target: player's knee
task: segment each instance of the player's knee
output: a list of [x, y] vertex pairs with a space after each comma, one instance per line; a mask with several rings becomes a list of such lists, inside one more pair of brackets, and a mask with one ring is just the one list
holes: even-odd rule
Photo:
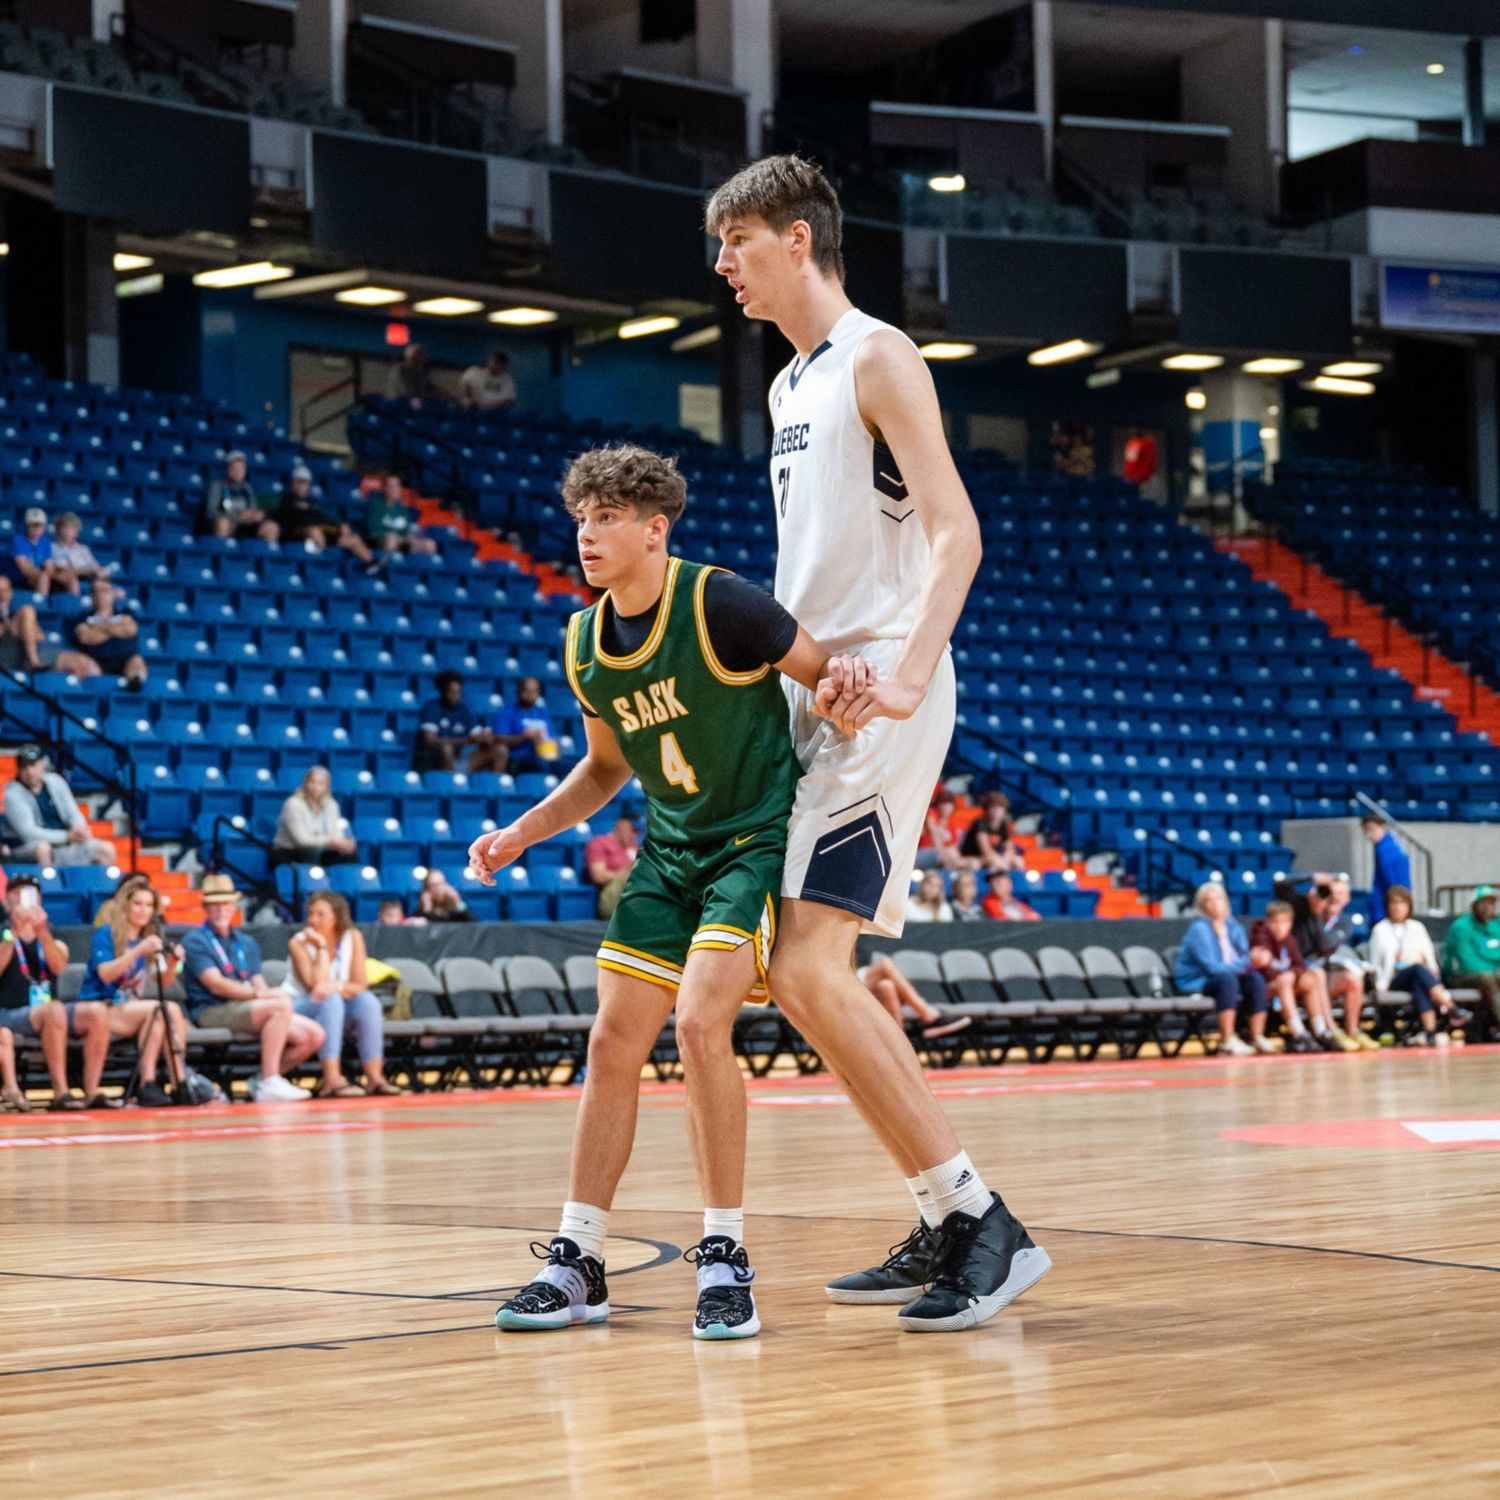
[[678, 1051], [688, 1065], [703, 1064], [730, 1046], [733, 1022], [732, 1016], [718, 1017], [709, 1016], [702, 1007], [679, 1007], [675, 1023], [675, 1032]]
[[588, 1052], [588, 1064], [591, 1071], [604, 1072], [615, 1070], [639, 1071], [650, 1051], [649, 1042], [643, 1050], [634, 1030], [614, 1020], [601, 1011], [590, 1032]]
[[819, 981], [804, 962], [794, 964], [785, 958], [779, 962], [774, 958], [769, 973], [769, 987], [778, 1007], [795, 1025], [816, 1005], [820, 992]]

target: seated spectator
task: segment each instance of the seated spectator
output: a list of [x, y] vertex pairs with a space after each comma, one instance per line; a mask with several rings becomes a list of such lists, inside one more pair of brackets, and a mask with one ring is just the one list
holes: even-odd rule
[[211, 874], [202, 881], [202, 902], [207, 916], [202, 926], [191, 930], [184, 936], [184, 984], [193, 1025], [203, 1028], [225, 1028], [239, 1036], [260, 1038], [260, 1074], [249, 1086], [254, 1102], [302, 1102], [311, 1096], [282, 1076], [283, 1069], [291, 1071], [319, 1050], [325, 1039], [323, 1028], [315, 1021], [294, 1012], [292, 999], [283, 989], [272, 989], [263, 977], [261, 953], [254, 938], [233, 925], [240, 896], [229, 875]]
[[46, 866], [113, 865], [117, 856], [112, 842], [95, 837], [65, 778], [51, 769], [45, 752], [35, 743], [23, 746], [16, 756], [16, 778], [5, 787], [3, 806], [12, 860]]
[[47, 598], [57, 580], [58, 573], [54, 563], [52, 542], [47, 533], [47, 513], [39, 507], [29, 507], [24, 513], [22, 530], [14, 535], [11, 544], [10, 577], [17, 586], [27, 588], [39, 598]]
[[1381, 1050], [1380, 1043], [1363, 1029], [1362, 1015], [1367, 977], [1373, 975], [1373, 966], [1356, 952], [1355, 924], [1363, 914], [1350, 913], [1352, 894], [1348, 877], [1336, 874], [1328, 882], [1330, 892], [1322, 919], [1325, 938], [1333, 944], [1333, 950], [1327, 955], [1326, 974], [1329, 987], [1330, 1018], [1334, 999], [1341, 1000], [1343, 1009], [1343, 1025], [1333, 1027], [1333, 1034], [1345, 1051], [1345, 1041], [1362, 1050]]
[[324, 766], [313, 766], [305, 773], [298, 790], [286, 798], [280, 811], [274, 837], [273, 865], [285, 863], [327, 865], [352, 863], [357, 857], [357, 843], [348, 833], [349, 825], [332, 793], [330, 773]]
[[98, 574], [105, 571], [87, 544], [79, 540], [82, 527], [81, 519], [75, 512], [69, 511], [60, 515], [54, 524], [51, 561], [53, 573], [53, 586], [55, 590], [76, 594]]
[[[68, 950], [52, 931], [38, 882], [30, 876], [19, 876], [10, 882], [6, 897], [6, 925], [0, 936], [0, 1054], [11, 1058], [0, 1094], [13, 1109], [27, 1111], [31, 1106], [17, 1086], [14, 1070], [14, 1040], [39, 1040], [53, 1091], [52, 1111], [120, 1107], [100, 1091], [110, 1038], [109, 1016], [104, 1005], [88, 1002], [60, 1003], [55, 987], [68, 962]], [[85, 1099], [73, 1096], [67, 1079], [67, 1050], [70, 1034], [83, 1040]]]
[[957, 803], [952, 792], [940, 785], [927, 812], [923, 832], [919, 841], [916, 863], [918, 869], [936, 867], [946, 871], [972, 867], [960, 855], [961, 838], [951, 824]]
[[386, 554], [402, 552], [415, 554], [432, 555], [438, 551], [436, 540], [419, 532], [417, 511], [405, 502], [402, 482], [399, 475], [393, 472], [385, 474], [380, 491], [372, 492], [367, 505], [365, 520], [365, 535], [370, 547]]
[[387, 897], [381, 899], [378, 910], [377, 924], [381, 926], [427, 926], [427, 918], [406, 915], [404, 903], [399, 897]]
[[79, 674], [85, 676], [106, 673], [119, 676], [127, 690], [141, 691], [147, 678], [148, 668], [138, 646], [139, 624], [132, 614], [115, 610], [116, 596], [114, 584], [108, 575], [98, 574], [92, 581], [90, 594], [91, 612], [72, 621], [69, 628], [74, 644], [93, 664], [92, 671]]
[[485, 731], [481, 720], [464, 699], [464, 679], [460, 673], [450, 670], [439, 673], [433, 681], [438, 695], [426, 704], [422, 711], [414, 750], [413, 767], [417, 770], [455, 770], [462, 752], [468, 751], [468, 769], [472, 771], [484, 752], [481, 740]]
[[471, 762], [471, 769], [522, 774], [542, 770], [544, 763], [557, 759], [556, 734], [542, 698], [542, 687], [538, 677], [524, 677], [518, 685], [515, 704], [503, 707], [493, 715], [489, 732], [480, 744], [484, 754], [476, 753]]
[[35, 607], [17, 602], [13, 583], [8, 575], [0, 573], [0, 673], [33, 672], [54, 670], [82, 677], [96, 675], [99, 669], [92, 659], [80, 652], [53, 648], [45, 642]]
[[515, 405], [518, 393], [515, 380], [509, 369], [509, 357], [504, 351], [495, 351], [486, 364], [469, 366], [463, 373], [460, 384], [461, 400], [463, 405], [487, 411], [501, 411], [509, 409]]
[[[170, 1096], [157, 1082], [159, 1059], [165, 1042], [157, 986], [168, 987], [177, 976], [181, 963], [175, 951], [168, 948], [164, 937], [159, 894], [148, 881], [126, 888], [111, 899], [109, 920], [95, 928], [79, 1000], [106, 1004], [111, 1038], [135, 1038], [139, 1052], [137, 1097], [142, 1105], [157, 1107], [172, 1103]], [[186, 1020], [178, 1003], [172, 1000], [165, 1003], [172, 1030], [170, 1041], [177, 1058], [177, 1077], [186, 1076]]]
[[970, 867], [982, 872], [1018, 870], [1024, 868], [1024, 858], [1020, 849], [1013, 841], [1013, 825], [1010, 815], [1008, 798], [1002, 792], [992, 792], [984, 796], [981, 817], [968, 827], [958, 851]]
[[969, 1027], [973, 1018], [967, 1016], [944, 1022], [940, 1013], [926, 1001], [903, 974], [890, 956], [881, 954], [871, 963], [857, 970], [860, 980], [897, 1024], [905, 1030], [903, 1007], [912, 1011], [922, 1026], [923, 1039], [932, 1039], [952, 1034]]
[[599, 890], [597, 913], [600, 918], [608, 918], [615, 909], [639, 849], [638, 831], [634, 820], [621, 814], [608, 834], [600, 834], [590, 839], [585, 848], [585, 868], [589, 879]]
[[955, 919], [945, 895], [944, 878], [940, 871], [928, 870], [922, 874], [917, 889], [909, 895], [906, 908], [906, 921], [917, 923], [951, 922]]
[[1413, 899], [1408, 887], [1392, 883], [1385, 892], [1386, 917], [1374, 926], [1370, 940], [1370, 958], [1374, 965], [1377, 990], [1402, 992], [1411, 995], [1416, 1005], [1421, 1029], [1419, 1033], [1408, 1032], [1408, 1040], [1428, 1046], [1448, 1042], [1448, 1035], [1437, 1031], [1437, 1016], [1441, 1013], [1449, 1029], [1460, 1029], [1473, 1019], [1472, 1013], [1455, 1005], [1450, 991], [1441, 983], [1439, 962], [1425, 924], [1413, 917]]
[[1500, 900], [1494, 887], [1482, 884], [1474, 892], [1469, 912], [1456, 918], [1446, 933], [1442, 953], [1442, 972], [1448, 983], [1455, 988], [1476, 989], [1489, 1012], [1486, 1025], [1491, 1031], [1500, 1024], [1500, 921], [1496, 918]]
[[982, 910], [987, 917], [998, 920], [1038, 921], [1041, 917], [1034, 909], [1014, 895], [1013, 877], [1008, 870], [991, 871], [987, 878], [989, 892], [982, 904]]
[[1334, 1004], [1341, 1004], [1346, 1022], [1358, 1027], [1363, 1003], [1364, 973], [1362, 966], [1354, 969], [1332, 961], [1348, 944], [1348, 929], [1332, 910], [1335, 876], [1318, 871], [1306, 888], [1293, 881], [1277, 882], [1276, 897], [1290, 902], [1294, 912], [1292, 932], [1308, 969], [1318, 975], [1322, 989], [1309, 1005], [1309, 1018], [1320, 1037], [1325, 1023], [1342, 1049], [1346, 1040], [1362, 1045], [1348, 1030], [1333, 1026]]
[[222, 538], [257, 539], [273, 542], [279, 541], [279, 526], [262, 505], [247, 479], [247, 460], [244, 451], [233, 450], [226, 457], [225, 477], [213, 479], [201, 515], [201, 529], [204, 534]]
[[987, 916], [984, 910], [979, 893], [977, 877], [968, 869], [954, 875], [949, 898], [955, 921], [985, 920]]
[[309, 552], [322, 553], [331, 541], [348, 551], [367, 567], [374, 562], [374, 555], [364, 539], [348, 524], [337, 520], [322, 509], [312, 492], [312, 471], [300, 463], [291, 470], [288, 487], [282, 497], [276, 516], [282, 540], [303, 545]]
[[441, 870], [432, 869], [424, 876], [420, 888], [418, 910], [421, 917], [428, 923], [461, 923], [475, 920], [459, 892], [452, 885]]
[[1385, 895], [1390, 886], [1399, 885], [1411, 892], [1412, 880], [1410, 859], [1403, 847], [1387, 827], [1384, 817], [1370, 810], [1361, 819], [1361, 830], [1372, 846], [1374, 869], [1368, 916], [1373, 925], [1387, 915]]
[[[1251, 966], [1248, 941], [1243, 926], [1231, 916], [1227, 892], [1215, 881], [1199, 887], [1194, 904], [1199, 914], [1188, 930], [1178, 951], [1173, 983], [1183, 994], [1202, 993], [1214, 1001], [1218, 1016], [1221, 1052], [1234, 1056], [1275, 1053], [1278, 1049], [1264, 1035], [1269, 1002], [1263, 977]], [[1236, 1034], [1236, 1018], [1241, 1009], [1248, 1011], [1251, 1041], [1248, 1045]]]
[[1251, 965], [1264, 981], [1269, 999], [1278, 1002], [1283, 1022], [1289, 1031], [1289, 1051], [1304, 1053], [1338, 1049], [1330, 1034], [1325, 1032], [1331, 1045], [1324, 1045], [1322, 1036], [1316, 1042], [1305, 1025], [1298, 1006], [1298, 996], [1311, 1009], [1321, 995], [1321, 975], [1307, 968], [1301, 950], [1292, 934], [1293, 909], [1290, 903], [1274, 901], [1268, 905], [1264, 918], [1255, 924], [1251, 932], [1249, 954]]
[[[362, 933], [354, 927], [347, 901], [337, 893], [323, 890], [308, 898], [306, 926], [289, 940], [289, 987], [296, 1013], [318, 1023], [325, 1036], [318, 1053], [323, 1073], [319, 1097], [361, 1097], [366, 1094], [397, 1095], [406, 1092], [385, 1078], [383, 1056], [383, 1011], [379, 999], [369, 990], [366, 978], [366, 947]], [[355, 1038], [366, 1086], [350, 1083], [341, 1066], [346, 1031]]]
[[401, 359], [392, 370], [390, 395], [409, 401], [412, 409], [419, 409], [424, 401], [436, 398], [441, 394], [432, 376], [430, 361], [425, 349], [420, 343], [412, 342], [405, 347]]

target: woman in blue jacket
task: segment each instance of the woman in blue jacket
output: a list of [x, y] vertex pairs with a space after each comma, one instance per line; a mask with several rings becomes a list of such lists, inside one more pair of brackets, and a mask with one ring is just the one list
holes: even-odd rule
[[[1265, 982], [1251, 965], [1249, 943], [1243, 926], [1231, 916], [1228, 895], [1221, 883], [1211, 882], [1200, 886], [1193, 903], [1200, 914], [1188, 930], [1177, 956], [1173, 980], [1181, 993], [1202, 993], [1215, 1001], [1220, 1032], [1220, 1052], [1233, 1056], [1273, 1053], [1278, 1049], [1264, 1037], [1268, 1006]], [[1246, 1044], [1236, 1033], [1237, 1014], [1243, 1006], [1249, 1013], [1250, 1044]]]

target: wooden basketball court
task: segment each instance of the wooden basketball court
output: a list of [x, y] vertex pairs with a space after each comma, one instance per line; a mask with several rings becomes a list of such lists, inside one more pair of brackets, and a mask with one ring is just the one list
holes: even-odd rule
[[765, 1334], [742, 1344], [696, 1345], [688, 1333], [694, 1279], [679, 1253], [700, 1234], [678, 1089], [652, 1088], [612, 1226], [610, 1323], [542, 1336], [496, 1333], [493, 1308], [533, 1267], [526, 1246], [554, 1229], [576, 1099], [568, 1092], [435, 1096], [390, 1102], [0, 1120], [0, 1412], [0, 1495], [16, 1500], [306, 1496], [483, 1496], [512, 1490], [586, 1500], [642, 1496], [1379, 1496], [1500, 1494], [1494, 1423], [1500, 1380], [1500, 1048], [1357, 1056], [1068, 1065], [940, 1074], [935, 1081], [970, 1151], [1052, 1254], [1056, 1269], [1031, 1293], [978, 1332], [925, 1337], [897, 1332], [893, 1309], [835, 1307], [822, 1296], [823, 1278], [876, 1260], [909, 1229], [911, 1202], [852, 1111], [827, 1079], [770, 1080], [752, 1092], [749, 1222]]

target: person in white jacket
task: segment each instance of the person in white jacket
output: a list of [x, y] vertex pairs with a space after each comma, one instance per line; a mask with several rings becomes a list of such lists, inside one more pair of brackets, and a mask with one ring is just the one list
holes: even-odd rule
[[1385, 893], [1386, 916], [1372, 931], [1369, 949], [1378, 991], [1396, 991], [1410, 994], [1417, 1005], [1421, 1034], [1408, 1034], [1413, 1043], [1429, 1046], [1448, 1043], [1448, 1034], [1437, 1030], [1437, 1013], [1441, 1011], [1449, 1027], [1461, 1027], [1473, 1018], [1470, 1012], [1456, 1007], [1450, 993], [1440, 980], [1441, 969], [1432, 941], [1423, 923], [1412, 916], [1413, 899], [1409, 888], [1392, 884]]

